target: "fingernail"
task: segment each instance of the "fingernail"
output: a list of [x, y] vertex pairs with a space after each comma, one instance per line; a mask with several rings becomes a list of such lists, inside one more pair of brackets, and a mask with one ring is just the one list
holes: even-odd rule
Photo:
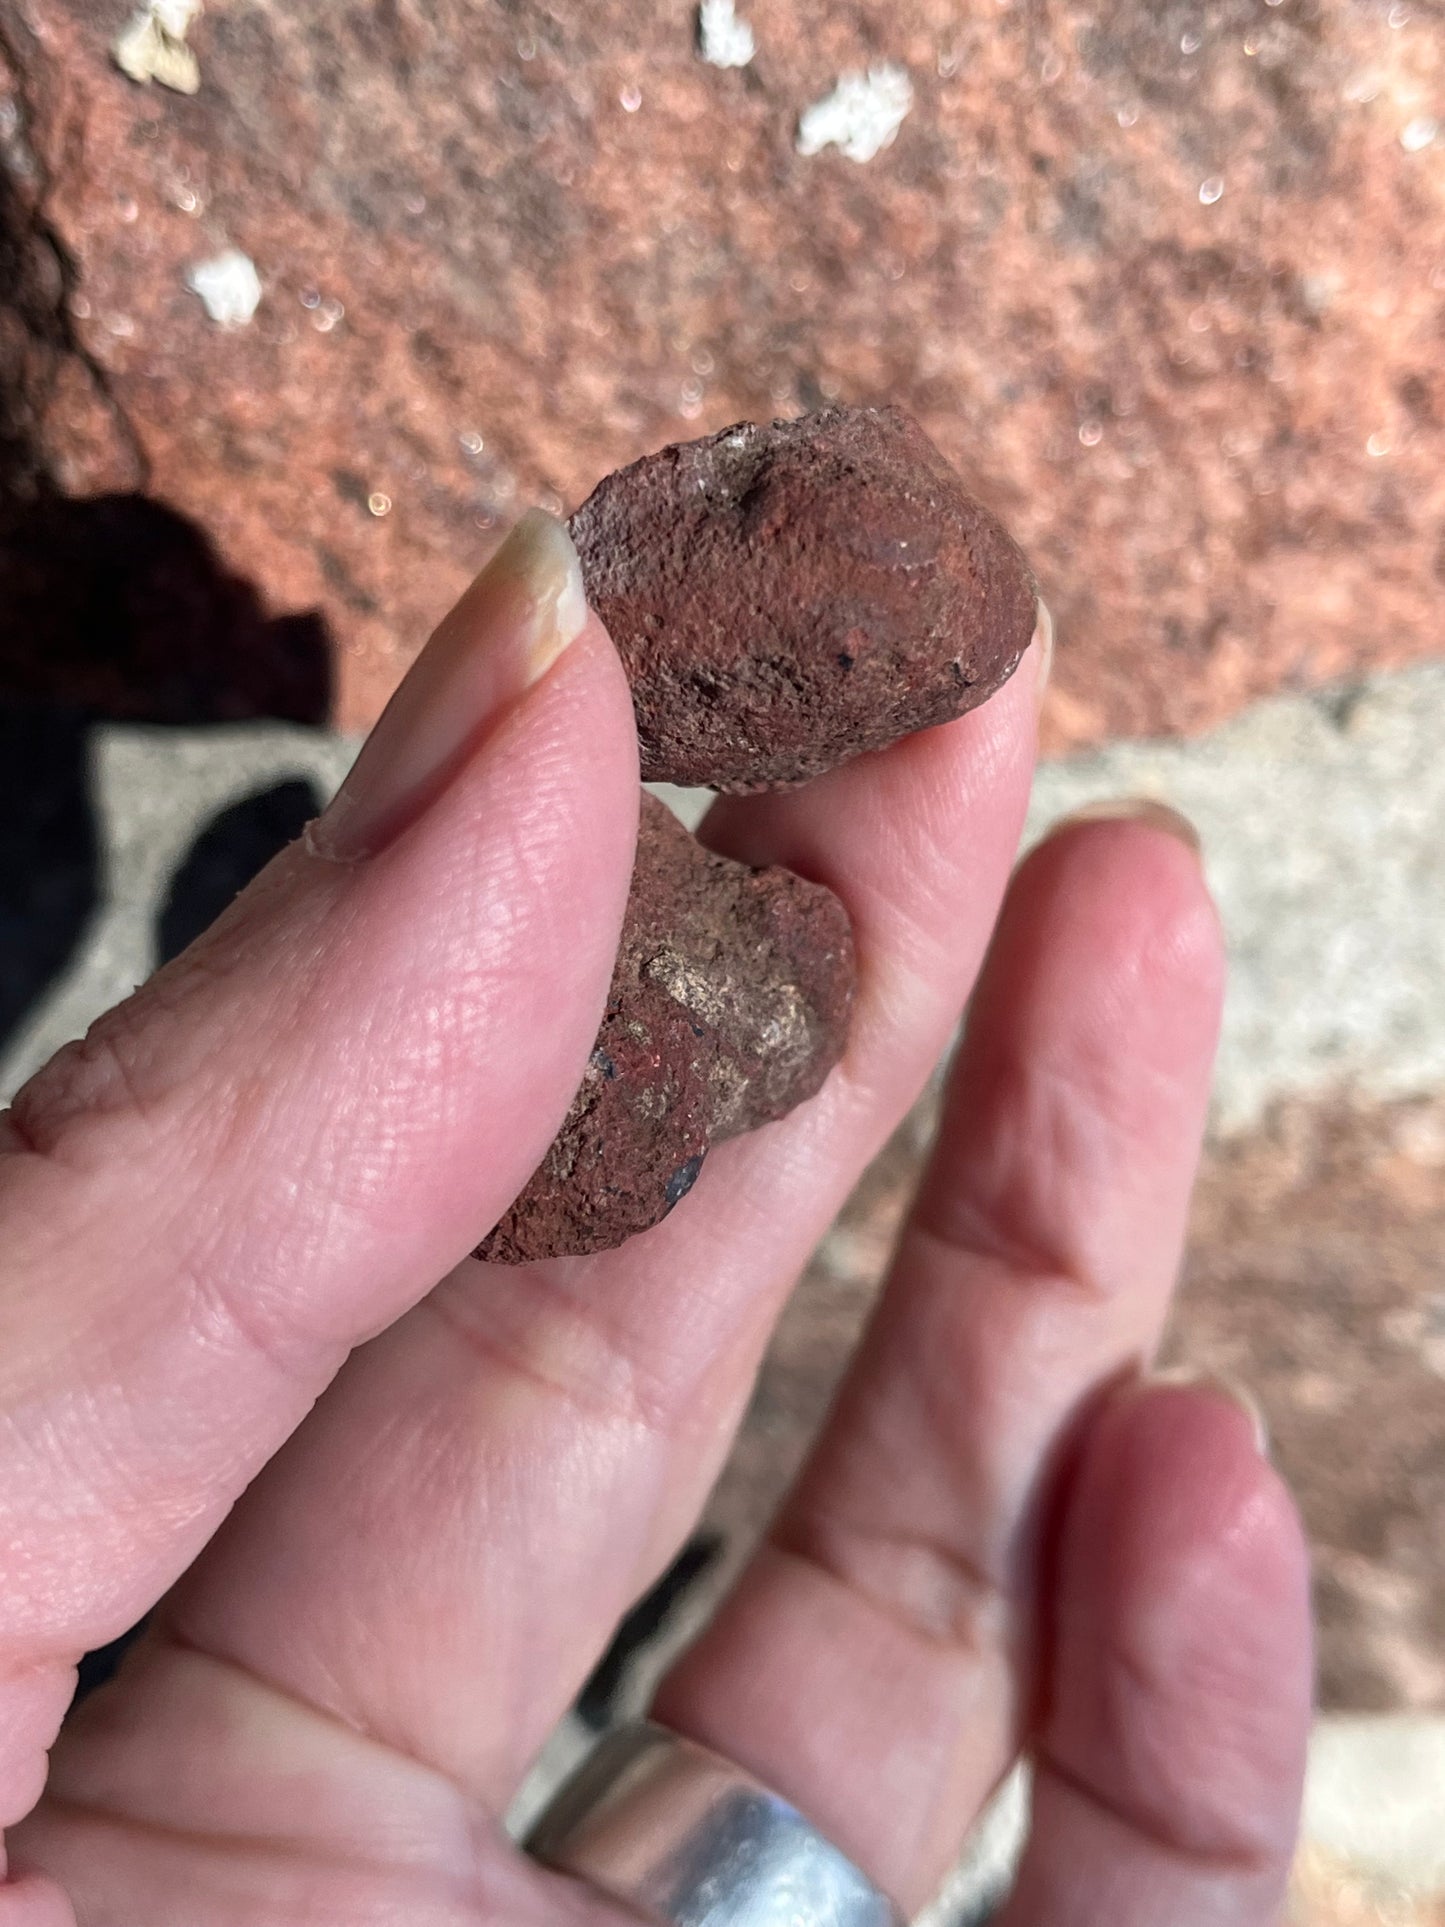
[[1267, 1459], [1270, 1455], [1270, 1437], [1267, 1423], [1261, 1407], [1252, 1392], [1228, 1375], [1186, 1366], [1178, 1366], [1148, 1372], [1139, 1382], [1139, 1391], [1145, 1392], [1158, 1388], [1173, 1388], [1202, 1391], [1231, 1403], [1243, 1412], [1250, 1421], [1256, 1448], [1260, 1456]]
[[1198, 856], [1201, 852], [1201, 839], [1193, 823], [1176, 809], [1153, 798], [1135, 797], [1101, 800], [1084, 805], [1065, 816], [1053, 827], [1057, 830], [1081, 823], [1111, 821], [1139, 821], [1174, 837]]
[[490, 726], [511, 703], [539, 680], [584, 628], [587, 610], [579, 560], [563, 523], [535, 509], [521, 519], [483, 571], [436, 630], [396, 690], [329, 808], [308, 830], [308, 845], [316, 854], [344, 862], [374, 854], [424, 811], [467, 761]]
[[1030, 646], [1037, 645], [1040, 651], [1035, 680], [1035, 698], [1037, 706], [1042, 709], [1051, 673], [1055, 643], [1055, 629], [1051, 612], [1041, 595], [1036, 600], [1036, 624]]

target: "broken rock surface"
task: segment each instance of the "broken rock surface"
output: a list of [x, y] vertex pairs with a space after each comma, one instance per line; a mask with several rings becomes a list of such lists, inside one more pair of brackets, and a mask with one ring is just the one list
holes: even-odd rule
[[846, 911], [831, 891], [778, 868], [755, 870], [704, 850], [657, 799], [645, 794], [632, 890], [607, 1008], [583, 1084], [541, 1168], [479, 1250], [480, 1258], [512, 1263], [611, 1248], [663, 1218], [693, 1185], [711, 1144], [780, 1117], [816, 1092], [843, 1050], [854, 981], [853, 945]]

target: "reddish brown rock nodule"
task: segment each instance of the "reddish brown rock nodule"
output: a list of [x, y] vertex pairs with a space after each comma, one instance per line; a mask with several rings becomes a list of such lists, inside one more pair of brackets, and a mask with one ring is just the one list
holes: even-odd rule
[[992, 694], [1015, 668], [1036, 626], [1036, 588], [1024, 556], [994, 517], [978, 504], [917, 424], [896, 408], [838, 408], [768, 426], [741, 424], [701, 441], [669, 447], [606, 478], [571, 519], [591, 603], [609, 629], [632, 681], [645, 779], [744, 791], [786, 786], [969, 710]]
[[660, 1221], [692, 1186], [711, 1144], [779, 1117], [816, 1092], [844, 1048], [854, 979], [852, 936], [844, 907], [828, 889], [779, 869], [755, 870], [705, 851], [655, 798], [645, 794], [632, 890], [606, 1012], [581, 1088], [540, 1169], [479, 1249], [480, 1258], [511, 1263], [609, 1248]]
[[[918, 426], [896, 409], [833, 409], [803, 420], [739, 426], [697, 443], [670, 447], [606, 479], [571, 519], [591, 602], [610, 630], [632, 683], [645, 778], [744, 791], [793, 784], [976, 706], [1013, 672], [1035, 629], [1038, 597], [1026, 561], [1000, 525], [972, 499]], [[754, 871], [705, 851], [653, 797], [645, 796], [630, 902], [603, 1024], [582, 1085], [547, 1158], [477, 1255], [508, 1263], [610, 1248], [661, 1220], [690, 1188], [712, 1143], [781, 1116], [815, 1092], [843, 1051], [854, 980], [848, 915], [830, 891], [778, 869]]]

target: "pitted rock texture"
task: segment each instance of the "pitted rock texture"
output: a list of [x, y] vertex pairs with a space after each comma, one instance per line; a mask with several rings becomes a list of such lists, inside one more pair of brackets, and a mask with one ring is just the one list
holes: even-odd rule
[[846, 911], [830, 890], [780, 869], [754, 870], [704, 850], [660, 802], [645, 793], [631, 896], [604, 1020], [581, 1088], [541, 1168], [477, 1252], [484, 1259], [509, 1263], [607, 1249], [660, 1221], [692, 1186], [711, 1144], [782, 1116], [817, 1091], [844, 1048], [854, 980], [853, 945]]
[[1015, 668], [1035, 628], [1036, 592], [1025, 558], [997, 521], [973, 499], [917, 424], [896, 408], [834, 408], [797, 420], [738, 424], [700, 441], [669, 447], [606, 478], [570, 520], [591, 603], [606, 624], [627, 669], [635, 701], [644, 779], [738, 791], [765, 789], [805, 780], [862, 751], [884, 747], [911, 731], [952, 719], [986, 699]]
[[[1048, 743], [1204, 728], [1270, 689], [1303, 688], [1438, 649], [1445, 562], [1445, 177], [1442, 99], [1439, 1], [1121, 0], [1105, 9], [1052, 0], [964, 9], [954, 0], [809, 0], [755, 14], [756, 60], [729, 73], [698, 58], [692, 9], [670, 0], [434, 0], [316, 8], [253, 0], [207, 6], [190, 33], [202, 80], [193, 99], [127, 81], [109, 57], [132, 0], [0, 0], [0, 154], [20, 204], [2, 224], [36, 256], [29, 294], [0, 327], [3, 426], [24, 434], [20, 457], [71, 496], [134, 487], [191, 515], [274, 613], [318, 611], [329, 637], [342, 726], [372, 721], [430, 628], [525, 503], [574, 504], [598, 475], [677, 438], [841, 400], [905, 405], [1026, 548], [1064, 640], [1044, 714]], [[878, 59], [907, 69], [916, 101], [894, 144], [867, 164], [795, 151], [798, 116], [845, 72]], [[255, 260], [264, 299], [248, 327], [218, 329], [186, 283], [192, 268], [230, 246]]]

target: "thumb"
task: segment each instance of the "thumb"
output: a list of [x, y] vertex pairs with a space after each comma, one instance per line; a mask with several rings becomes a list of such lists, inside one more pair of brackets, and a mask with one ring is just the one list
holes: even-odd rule
[[[577, 560], [562, 526], [539, 514], [524, 521], [416, 661], [328, 812], [269, 868], [202, 940], [39, 1073], [0, 1120], [0, 1410], [0, 1542], [13, 1552], [0, 1598], [0, 1734], [7, 1732], [3, 1687], [118, 1633], [182, 1570], [243, 1486], [295, 1426], [351, 1347], [416, 1302], [491, 1226], [539, 1162], [579, 1083], [603, 1008], [627, 893], [638, 806], [636, 746], [628, 688], [608, 639], [586, 610]], [[0, 1824], [11, 1817], [0, 1757]]]

